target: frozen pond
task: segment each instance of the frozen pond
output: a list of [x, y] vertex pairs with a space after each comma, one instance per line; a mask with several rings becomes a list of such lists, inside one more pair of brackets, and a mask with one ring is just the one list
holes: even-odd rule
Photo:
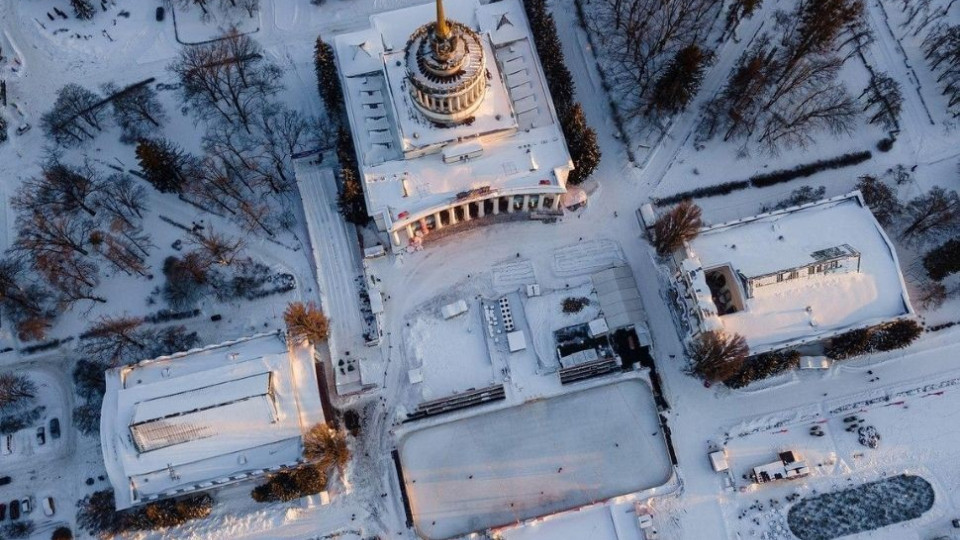
[[670, 479], [671, 466], [649, 386], [642, 380], [632, 379], [561, 395], [414, 431], [401, 440], [399, 450], [414, 521], [420, 534], [431, 539], [443, 539], [547, 514], [662, 485]]

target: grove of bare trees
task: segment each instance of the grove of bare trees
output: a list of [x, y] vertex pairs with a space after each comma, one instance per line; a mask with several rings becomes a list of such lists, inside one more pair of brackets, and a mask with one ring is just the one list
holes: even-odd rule
[[937, 81], [943, 88], [942, 92], [947, 100], [948, 108], [954, 117], [960, 116], [960, 24], [950, 25], [941, 22], [930, 30], [923, 42], [922, 48], [926, 59], [937, 77]]
[[748, 346], [744, 337], [740, 334], [715, 331], [701, 333], [691, 344], [691, 357], [693, 361], [693, 371], [707, 381], [716, 382], [721, 382], [730, 378], [739, 372], [749, 353]]
[[836, 135], [850, 132], [858, 111], [853, 99], [836, 77], [845, 59], [840, 54], [845, 50], [856, 49], [869, 38], [864, 19], [864, 5], [862, 0], [802, 0], [791, 13], [777, 12], [774, 34], [761, 34], [738, 60], [725, 86], [706, 108], [701, 136], [708, 139], [718, 135], [725, 140], [742, 140], [745, 149], [749, 141], [755, 141], [772, 154], [784, 148], [803, 147], [813, 142], [816, 133], [826, 131]]
[[590, 9], [586, 11], [587, 24], [599, 47], [615, 67], [609, 73], [612, 97], [629, 117], [658, 112], [671, 113], [687, 104], [688, 96], [670, 101], [668, 92], [672, 88], [680, 88], [684, 94], [695, 93], [706, 61], [712, 53], [702, 47], [723, 4], [720, 0], [677, 0], [666, 3], [658, 0], [601, 0], [590, 3]]

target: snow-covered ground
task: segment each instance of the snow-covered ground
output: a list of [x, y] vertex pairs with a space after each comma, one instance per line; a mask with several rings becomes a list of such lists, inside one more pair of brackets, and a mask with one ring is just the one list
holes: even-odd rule
[[[781, 523], [767, 503], [794, 492], [810, 495], [910, 470], [933, 483], [938, 502], [921, 520], [860, 536], [895, 539], [949, 534], [949, 518], [959, 513], [957, 439], [951, 420], [960, 410], [957, 390], [940, 384], [953, 379], [960, 348], [957, 327], [925, 335], [911, 348], [835, 365], [829, 372], [791, 373], [746, 391], [708, 389], [686, 374], [682, 348], [663, 294], [669, 282], [642, 235], [633, 212], [649, 198], [780, 169], [853, 150], [872, 149], [885, 132], [862, 124], [851, 138], [822, 137], [812, 148], [771, 157], [758, 152], [738, 158], [736, 146], [713, 141], [698, 149], [693, 134], [702, 104], [717, 91], [752, 35], [789, 1], [769, 2], [737, 31], [742, 40], [722, 45], [693, 108], [675, 118], [667, 136], [635, 165], [629, 163], [610, 116], [590, 48], [577, 24], [572, 0], [555, 0], [550, 4], [587, 119], [596, 130], [604, 158], [588, 187], [590, 204], [551, 225], [517, 222], [474, 229], [433, 242], [424, 250], [370, 262], [387, 298], [383, 345], [363, 352], [383, 376], [377, 391], [342, 402], [363, 413], [364, 422], [346, 482], [333, 481], [331, 505], [259, 504], [249, 499], [250, 484], [218, 490], [212, 516], [175, 529], [139, 535], [144, 538], [411, 538], [415, 533], [406, 525], [391, 451], [398, 441], [390, 430], [428, 395], [408, 382], [409, 370], [420, 365], [410, 352], [419, 348], [447, 366], [434, 380], [438, 396], [483, 380], [490, 353], [464, 327], [454, 340], [467, 351], [444, 350], [442, 321], [418, 322], [417, 311], [449, 299], [491, 298], [539, 282], [545, 295], [523, 303], [534, 345], [532, 355], [493, 361], [510, 365], [506, 406], [563, 392], [555, 374], [543, 373], [534, 355], [554, 354], [545, 335], [573, 320], [554, 307], [565, 296], [589, 296], [589, 273], [619, 261], [628, 262], [637, 278], [670, 411], [665, 413], [677, 454], [682, 491], [648, 502], [662, 538], [708, 540], [783, 532], [754, 522]], [[90, 22], [46, 18], [53, 5], [70, 12], [62, 0], [0, 1], [3, 52], [16, 51], [19, 63], [0, 65], [11, 104], [3, 111], [13, 127], [29, 122], [34, 128], [0, 146], [0, 196], [6, 202], [23, 179], [38, 173], [45, 142], [38, 121], [65, 82], [80, 82], [93, 89], [106, 82], [130, 83], [153, 76], [163, 85], [177, 82], [165, 69], [180, 50], [170, 12], [163, 24], [154, 20], [154, 3], [111, 3]], [[866, 59], [903, 83], [905, 100], [901, 131], [893, 149], [859, 165], [763, 189], [752, 188], [701, 202], [707, 222], [716, 223], [757, 213], [762, 205], [774, 205], [798, 187], [824, 185], [827, 197], [849, 192], [860, 174], [881, 174], [899, 163], [912, 170], [914, 180], [897, 188], [901, 200], [911, 198], [936, 185], [957, 189], [958, 135], [947, 117], [943, 97], [896, 2], [866, 2], [876, 37]], [[75, 355], [72, 343], [41, 355], [24, 356], [5, 323], [3, 339], [15, 349], [0, 356], [2, 366], [26, 372], [45, 370], [60, 389], [44, 401], [62, 403], [62, 442], [8, 468], [14, 483], [0, 487], [0, 501], [23, 496], [28, 485], [37, 497], [55, 492], [57, 519], [73, 525], [73, 501], [106, 485], [98, 440], [80, 436], [66, 420], [74, 398], [68, 377]], [[255, 38], [285, 71], [283, 101], [306, 114], [322, 114], [311, 61], [316, 34], [325, 36], [366, 26], [369, 14], [417, 4], [423, 0], [329, 0], [320, 8], [305, 0], [263, 0]], [[299, 223], [277, 243], [249, 234], [246, 253], [274, 269], [295, 275], [297, 290], [255, 301], [204, 302], [201, 316], [185, 322], [209, 343], [279, 328], [284, 305], [293, 299], [320, 300], [305, 225]], [[706, 458], [707, 442], [724, 442], [725, 432], [738, 487], [747, 468], [774, 458], [777, 451], [794, 447], [819, 467], [805, 480], [728, 493]], [[109, 274], [100, 288], [109, 303], [65, 312], [50, 335], [60, 338], [78, 335], [102, 314], [144, 315], [164, 306], [146, 300], [162, 277], [151, 280]], [[616, 524], [633, 515], [629, 503], [582, 510], [503, 533], [507, 539], [636, 539], [637, 533], [606, 522], [608, 511]], [[156, 269], [183, 233], [159, 215], [190, 227], [194, 222], [239, 235], [231, 223], [151, 190], [145, 226], [157, 246], [148, 263]], [[169, 118], [163, 133], [191, 150], [198, 148], [203, 129], [181, 113], [177, 91], [160, 90]], [[114, 128], [81, 151], [95, 162], [135, 167], [132, 147], [119, 145]], [[865, 449], [843, 427], [843, 418], [855, 413], [882, 433], [879, 449]], [[897, 245], [911, 293], [919, 281], [917, 257], [926, 249]], [[929, 324], [959, 319], [960, 301], [956, 297], [936, 311], [919, 311]], [[866, 70], [853, 59], [843, 72], [856, 96], [864, 83]], [[10, 245], [15, 215], [2, 204], [0, 248]], [[456, 326], [476, 320], [476, 302]], [[808, 428], [819, 421], [826, 436], [812, 437]], [[942, 19], [955, 24], [959, 15], [955, 5]], [[28, 429], [16, 441], [29, 445], [32, 435]], [[69, 151], [63, 158], [78, 161], [82, 152]], [[33, 537], [49, 538], [47, 523]], [[443, 444], [455, 449], [460, 441], [446, 439]], [[868, 403], [890, 393], [890, 401]]]

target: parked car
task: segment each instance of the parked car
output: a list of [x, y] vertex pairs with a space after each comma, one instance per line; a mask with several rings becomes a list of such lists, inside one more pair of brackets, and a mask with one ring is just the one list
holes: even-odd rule
[[45, 430], [44, 426], [37, 427], [36, 436], [37, 442], [40, 446], [44, 445], [46, 441]]
[[43, 511], [45, 515], [49, 517], [54, 515], [55, 511], [55, 507], [54, 502], [52, 498], [48, 496], [43, 499], [42, 504]]
[[12, 500], [10, 503], [10, 519], [15, 520], [19, 519], [20, 515], [20, 501], [16, 500]]
[[50, 434], [54, 439], [58, 439], [61, 435], [60, 428], [60, 423], [58, 418], [52, 418], [49, 423], [49, 430]]
[[8, 455], [12, 453], [13, 449], [13, 434], [7, 434], [4, 440], [2, 447], [2, 451], [3, 455]]
[[0, 521], [4, 520], [6, 516], [7, 505], [4, 503], [0, 503]]
[[2, 476], [4, 477], [0, 477], [0, 486], [6, 485], [11, 483], [12, 479], [10, 476]]
[[165, 11], [164, 7], [160, 6], [158, 8], [157, 6], [155, 13], [155, 17], [157, 22], [162, 22], [164, 19], [165, 15]]
[[25, 497], [25, 498], [21, 499], [20, 504], [21, 510], [23, 514], [27, 514], [31, 513], [32, 509], [30, 499]]

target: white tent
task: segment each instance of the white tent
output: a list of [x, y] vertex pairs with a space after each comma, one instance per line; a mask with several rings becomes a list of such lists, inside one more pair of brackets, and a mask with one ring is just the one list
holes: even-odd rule
[[590, 277], [599, 299], [600, 306], [609, 329], [614, 330], [640, 322], [643, 317], [643, 311], [639, 293], [633, 273], [629, 266], [618, 266], [594, 274]]

